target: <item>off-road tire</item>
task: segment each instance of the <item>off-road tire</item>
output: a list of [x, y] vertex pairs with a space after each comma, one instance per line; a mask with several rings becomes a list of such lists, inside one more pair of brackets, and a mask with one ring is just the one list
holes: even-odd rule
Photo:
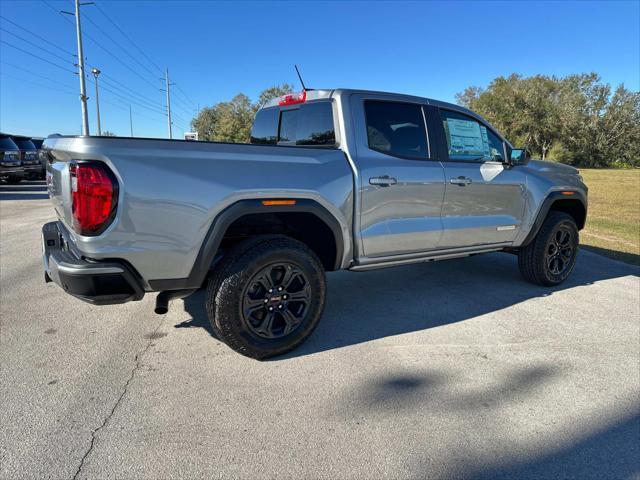
[[[215, 335], [233, 349], [246, 356], [257, 359], [264, 359], [291, 351], [307, 339], [316, 327], [322, 314], [326, 295], [326, 280], [321, 261], [305, 244], [285, 236], [277, 235], [265, 235], [252, 238], [242, 242], [227, 252], [216, 267], [208, 282], [205, 300], [207, 314]], [[243, 301], [248, 285], [261, 270], [280, 262], [294, 265], [303, 272], [309, 283], [311, 299], [300, 324], [290, 333], [281, 338], [263, 338], [255, 333], [243, 313]]]
[[[563, 212], [551, 211], [542, 225], [535, 238], [518, 252], [518, 263], [521, 274], [529, 282], [543, 286], [554, 286], [563, 282], [571, 273], [574, 267], [577, 255], [579, 240], [578, 228], [574, 219], [570, 215]], [[571, 254], [566, 266], [560, 273], [554, 273], [549, 265], [549, 251], [554, 248], [551, 244], [555, 235], [561, 230], [570, 234]]]

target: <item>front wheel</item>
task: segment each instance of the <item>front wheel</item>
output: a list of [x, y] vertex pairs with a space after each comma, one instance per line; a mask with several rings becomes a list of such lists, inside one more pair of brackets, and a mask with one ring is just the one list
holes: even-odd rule
[[248, 240], [239, 244], [228, 253], [216, 268], [216, 272], [208, 283], [206, 305], [209, 320], [216, 335], [233, 349], [246, 356], [261, 359], [285, 353], [295, 348], [309, 337], [319, 322], [325, 302], [326, 286], [324, 271], [320, 260], [305, 244], [284, 236], [265, 236]]
[[552, 211], [547, 217], [533, 241], [528, 245], [520, 250], [518, 254], [518, 261], [520, 272], [526, 280], [539, 285], [548, 286], [554, 286], [563, 282], [571, 273], [575, 264], [579, 241], [578, 231], [574, 218], [565, 213]]

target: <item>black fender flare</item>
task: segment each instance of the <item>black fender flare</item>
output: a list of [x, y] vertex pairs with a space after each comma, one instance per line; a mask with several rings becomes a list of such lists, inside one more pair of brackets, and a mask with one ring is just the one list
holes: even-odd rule
[[[548, 194], [537, 213], [536, 218], [533, 225], [524, 241], [522, 242], [521, 247], [524, 247], [531, 243], [536, 236], [553, 205], [556, 201], [569, 200], [579, 200], [585, 210], [585, 216], [587, 209], [587, 204], [586, 199], [583, 193], [577, 190], [564, 190], [562, 191], [555, 191]], [[568, 195], [562, 192], [572, 192], [572, 194]]]
[[336, 252], [335, 269], [340, 269], [344, 251], [344, 241], [340, 224], [336, 218], [324, 207], [314, 200], [289, 197], [286, 200], [295, 200], [295, 204], [269, 205], [262, 204], [265, 199], [249, 199], [237, 201], [226, 208], [217, 215], [212, 222], [201, 246], [189, 276], [183, 279], [149, 280], [148, 284], [155, 291], [198, 288], [203, 284], [210, 269], [225, 233], [230, 225], [239, 218], [248, 214], [293, 212], [298, 213], [310, 213], [316, 216], [330, 228], [334, 236]]

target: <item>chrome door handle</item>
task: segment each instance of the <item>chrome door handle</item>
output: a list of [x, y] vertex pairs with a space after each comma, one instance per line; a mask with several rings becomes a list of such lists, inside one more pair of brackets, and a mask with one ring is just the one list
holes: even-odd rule
[[371, 185], [375, 185], [385, 187], [391, 186], [397, 184], [397, 179], [392, 177], [387, 176], [389, 175], [383, 175], [385, 176], [377, 177], [373, 177], [368, 180]]
[[465, 177], [461, 176], [459, 177], [450, 179], [450, 183], [453, 184], [462, 186], [467, 185], [472, 183], [472, 179]]

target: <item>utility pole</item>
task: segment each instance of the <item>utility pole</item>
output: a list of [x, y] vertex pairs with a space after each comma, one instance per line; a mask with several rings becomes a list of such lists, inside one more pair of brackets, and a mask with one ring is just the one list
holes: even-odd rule
[[85, 78], [84, 59], [81, 29], [80, 8], [80, 0], [75, 0], [75, 13], [77, 37], [78, 65], [80, 81], [80, 94], [82, 117], [82, 133], [86, 136], [90, 135], [89, 128], [86, 91]]
[[94, 67], [91, 72], [94, 76], [95, 80], [96, 102], [97, 124], [98, 136], [101, 136], [101, 125], [99, 105], [99, 94], [98, 77], [101, 72], [100, 70]]
[[129, 105], [129, 109], [130, 123], [130, 136], [133, 137], [133, 129], [132, 118], [132, 114], [131, 105]]
[[168, 119], [168, 125], [169, 139], [172, 139], [172, 124], [171, 115], [170, 92], [170, 85], [172, 85], [169, 80], [168, 68], [166, 68], [165, 74], [166, 96], [166, 103]]
[[85, 76], [84, 59], [81, 28], [80, 9], [80, 5], [90, 5], [95, 3], [93, 2], [85, 2], [81, 3], [80, 0], [74, 0], [75, 6], [75, 13], [64, 11], [60, 11], [62, 13], [75, 16], [76, 22], [77, 44], [79, 79], [80, 79], [80, 95], [82, 118], [82, 135], [89, 136], [89, 127], [87, 103]]

